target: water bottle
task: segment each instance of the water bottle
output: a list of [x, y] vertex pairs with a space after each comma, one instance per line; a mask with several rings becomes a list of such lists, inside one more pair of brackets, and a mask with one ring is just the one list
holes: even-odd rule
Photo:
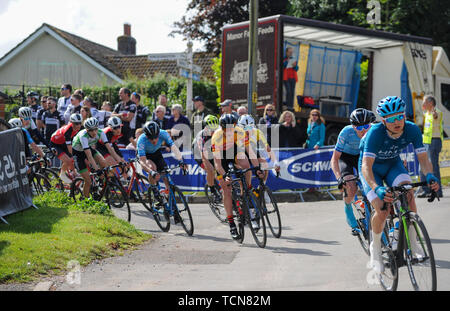
[[391, 228], [389, 232], [389, 236], [391, 243], [392, 250], [394, 251], [397, 249], [399, 230], [398, 231], [399, 226], [399, 222], [398, 221], [394, 223], [394, 227]]

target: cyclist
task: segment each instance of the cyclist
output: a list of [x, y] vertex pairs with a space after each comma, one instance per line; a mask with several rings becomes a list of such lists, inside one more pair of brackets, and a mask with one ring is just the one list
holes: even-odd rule
[[32, 109], [29, 107], [21, 107], [18, 112], [19, 117], [22, 123], [23, 128], [27, 129], [27, 130], [32, 138], [36, 144], [41, 143], [45, 145], [50, 149], [49, 145], [46, 141], [41, 134], [32, 118]]
[[[253, 150], [246, 145], [245, 140], [245, 131], [241, 128], [236, 126], [236, 118], [231, 114], [223, 114], [219, 120], [220, 127], [214, 133], [211, 139], [213, 157], [216, 170], [218, 174], [218, 179], [223, 190], [223, 202], [230, 228], [230, 232], [233, 239], [238, 239], [239, 235], [233, 217], [231, 187], [231, 178], [226, 175], [229, 169], [229, 163], [233, 164], [239, 169], [246, 169], [251, 167], [245, 154], [246, 150], [250, 157], [251, 162], [256, 168], [260, 165]], [[241, 185], [251, 188], [251, 180], [252, 172], [249, 171], [245, 174], [247, 185]], [[263, 172], [258, 169], [257, 175], [262, 178], [264, 177]]]
[[[389, 186], [395, 186], [412, 183], [408, 173], [398, 154], [409, 144], [412, 144], [427, 182], [435, 192], [439, 189], [438, 179], [432, 174], [432, 165], [428, 159], [426, 150], [422, 142], [422, 135], [418, 126], [411, 122], [405, 120], [405, 102], [397, 96], [388, 96], [379, 101], [376, 111], [383, 122], [373, 125], [361, 141], [360, 147], [361, 153], [359, 162], [360, 168], [360, 175], [364, 192], [375, 211], [371, 222], [373, 239], [370, 245], [370, 265], [377, 273], [382, 273], [384, 269], [381, 254], [381, 235], [389, 210], [382, 210], [383, 202], [393, 203], [393, 195], [386, 191], [383, 181]], [[410, 232], [411, 247], [414, 255], [419, 257], [423, 255], [417, 243], [415, 229], [411, 227]], [[409, 191], [408, 196], [408, 205], [413, 212], [417, 211], [414, 199], [414, 191]]]
[[[67, 183], [71, 183], [70, 175], [70, 171], [74, 171], [74, 163], [72, 145], [72, 140], [75, 136], [81, 129], [82, 116], [78, 113], [76, 113], [71, 115], [69, 119], [70, 123], [62, 127], [52, 134], [50, 141], [50, 145], [56, 151], [55, 154], [62, 163], [60, 171], [60, 177], [63, 182]], [[68, 173], [69, 176], [65, 175]]]
[[32, 154], [30, 148], [39, 155], [41, 159], [46, 159], [45, 155], [41, 148], [34, 142], [29, 133], [23, 126], [22, 122], [20, 118], [13, 118], [8, 121], [12, 128], [21, 128], [24, 139], [25, 145], [25, 154], [26, 158], [31, 158]]
[[219, 126], [219, 120], [216, 116], [212, 115], [207, 115], [203, 120], [203, 129], [196, 136], [193, 142], [193, 151], [195, 160], [206, 172], [206, 180], [209, 188], [214, 198], [214, 201], [218, 203], [223, 199], [218, 189], [215, 184], [215, 176], [214, 161], [211, 149], [211, 139], [215, 130], [217, 130]]
[[[263, 132], [255, 126], [255, 122], [253, 117], [248, 114], [243, 114], [238, 120], [238, 126], [244, 129], [246, 136], [245, 140], [246, 146], [250, 146], [256, 155], [258, 161], [260, 166], [264, 167], [268, 166], [266, 158], [263, 156], [267, 153], [274, 164], [276, 172], [280, 172], [280, 166], [272, 149], [271, 149]], [[264, 182], [266, 182], [268, 177], [268, 170], [264, 174]], [[264, 151], [260, 153], [260, 149], [264, 149]], [[248, 153], [246, 157], [249, 157]]]
[[350, 115], [350, 124], [342, 129], [338, 137], [336, 146], [331, 159], [331, 167], [338, 182], [338, 188], [342, 190], [345, 188], [347, 192], [347, 197], [344, 198], [346, 219], [348, 224], [351, 228], [352, 235], [357, 236], [360, 232], [353, 211], [351, 203], [352, 202], [357, 191], [356, 181], [344, 182], [347, 180], [354, 178], [358, 171], [359, 151], [359, 147], [361, 139], [369, 129], [372, 123], [376, 121], [376, 115], [372, 112], [362, 108], [357, 108]]
[[[161, 148], [164, 142], [168, 148], [169, 147], [173, 155], [180, 163], [181, 168], [186, 170], [186, 166], [183, 162], [182, 155], [177, 146], [175, 145], [168, 132], [160, 129], [159, 125], [154, 121], [148, 121], [144, 126], [144, 135], [141, 134], [137, 142], [137, 153], [142, 167], [148, 174], [149, 182], [154, 186], [160, 179], [160, 175], [158, 172], [162, 171], [167, 165], [161, 152]], [[160, 207], [163, 203], [162, 198], [158, 192], [153, 193], [158, 201], [156, 205]], [[169, 185], [168, 180], [164, 177], [164, 182], [166, 187], [165, 190], [169, 191]]]
[[41, 108], [41, 107], [37, 102], [39, 99], [39, 94], [33, 91], [31, 91], [27, 93], [26, 97], [27, 103], [32, 111], [32, 118], [35, 123], [36, 121], [38, 112]]
[[49, 143], [52, 135], [57, 130], [63, 125], [65, 124], [65, 120], [63, 116], [57, 109], [57, 99], [51, 96], [47, 98], [48, 108], [43, 114], [41, 118], [45, 129], [44, 131], [45, 135], [44, 137], [48, 144]]
[[76, 168], [84, 180], [83, 192], [85, 197], [89, 197], [89, 193], [91, 184], [90, 175], [85, 160], [87, 160], [94, 170], [98, 172], [100, 168], [97, 163], [98, 162], [101, 168], [107, 167], [106, 161], [98, 151], [94, 149], [98, 141], [101, 140], [105, 143], [107, 149], [112, 156], [119, 162], [121, 162], [121, 158], [117, 154], [109, 142], [104, 132], [98, 128], [98, 120], [92, 116], [84, 122], [85, 129], [82, 130], [74, 137], [72, 145], [73, 152]]

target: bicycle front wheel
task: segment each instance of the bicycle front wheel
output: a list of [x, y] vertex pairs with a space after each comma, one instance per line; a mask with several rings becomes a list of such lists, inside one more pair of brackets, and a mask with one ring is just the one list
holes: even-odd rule
[[126, 214], [127, 212], [126, 218], [129, 223], [131, 219], [131, 212], [127, 194], [120, 182], [115, 175], [108, 180], [104, 196], [105, 194], [106, 201], [108, 205], [111, 209], [115, 208], [117, 212], [124, 207], [126, 207]]
[[369, 224], [367, 223], [366, 210], [367, 209], [361, 209], [361, 207], [358, 203], [352, 202], [353, 213], [355, 216], [357, 223], [358, 227], [361, 231], [361, 233], [357, 236], [362, 248], [367, 255], [370, 255], [369, 246], [369, 237], [370, 233], [369, 228]]
[[54, 170], [47, 168], [43, 168], [41, 171], [41, 173], [45, 176], [46, 176], [50, 183], [52, 188], [58, 191], [63, 192], [65, 191], [63, 183], [59, 176], [59, 173], [54, 171]]
[[[225, 224], [227, 223], [227, 216], [224, 207], [223, 203], [223, 199], [219, 202], [217, 198], [215, 198], [213, 194], [212, 194], [208, 185], [209, 184], [205, 184], [204, 189], [205, 194], [208, 200], [208, 203], [210, 208], [212, 212], [219, 220], [221, 222]], [[218, 187], [218, 185], [216, 181], [214, 186]]]
[[83, 191], [84, 183], [84, 179], [81, 177], [77, 177], [72, 181], [70, 191], [70, 196], [75, 202], [84, 200], [85, 199]]
[[272, 233], [275, 238], [280, 238], [282, 229], [281, 218], [279, 210], [275, 198], [270, 189], [266, 188], [262, 188], [259, 194], [259, 200], [261, 208], [266, 219], [270, 229]]
[[404, 254], [409, 274], [413, 288], [417, 291], [436, 291], [437, 287], [437, 282], [435, 260], [430, 238], [424, 224], [419, 215], [411, 212], [409, 216], [408, 227], [408, 233], [410, 244], [405, 243]]
[[193, 220], [189, 206], [186, 199], [181, 191], [176, 186], [172, 186], [172, 191], [174, 196], [171, 203], [174, 211], [174, 217], [178, 217], [178, 219], [174, 219], [180, 221], [181, 225], [189, 236], [193, 236], [194, 228]]
[[[147, 199], [148, 197], [147, 203], [148, 201], [147, 205], [143, 205], [151, 212], [154, 219], [160, 229], [164, 232], [168, 232], [170, 228], [170, 214], [166, 208], [167, 204], [166, 202], [165, 205], [166, 206], [157, 208], [156, 205], [157, 200], [154, 195], [152, 187], [150, 186], [147, 191]], [[149, 208], [146, 207], [148, 206]]]
[[256, 198], [253, 193], [249, 193], [249, 195], [244, 195], [244, 199], [243, 206], [249, 227], [253, 237], [256, 243], [259, 247], [264, 248], [266, 244], [267, 239], [267, 235], [264, 217], [262, 210]]
[[31, 191], [33, 196], [41, 195], [42, 194], [51, 190], [51, 184], [47, 177], [39, 173], [34, 173], [34, 174], [31, 180]]

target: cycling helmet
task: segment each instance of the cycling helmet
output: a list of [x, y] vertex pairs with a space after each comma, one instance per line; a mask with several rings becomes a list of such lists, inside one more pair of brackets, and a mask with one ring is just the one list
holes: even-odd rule
[[77, 113], [72, 113], [74, 114], [71, 114], [70, 118], [70, 122], [75, 123], [80, 123], [82, 122], [82, 118], [81, 114]]
[[396, 96], [388, 96], [379, 101], [376, 111], [381, 117], [385, 117], [385, 116], [397, 113], [404, 112], [406, 107], [406, 105], [404, 101], [400, 98]]
[[219, 123], [223, 130], [224, 129], [228, 126], [226, 125], [233, 125], [237, 122], [235, 122], [235, 117], [231, 114], [224, 114], [220, 117], [219, 122]]
[[11, 126], [12, 128], [21, 127], [23, 126], [21, 121], [20, 118], [12, 118], [14, 119], [10, 119], [8, 122]]
[[204, 118], [203, 122], [203, 126], [205, 127], [207, 126], [211, 131], [215, 131], [219, 126], [219, 120], [216, 116], [212, 115], [208, 115]]
[[18, 112], [19, 117], [22, 118], [32, 118], [32, 109], [28, 107], [21, 107]]
[[37, 99], [35, 100], [39, 100], [39, 96], [40, 97], [38, 93], [33, 91], [29, 91], [26, 95], [27, 97], [31, 97]]
[[367, 124], [372, 123], [376, 120], [376, 117], [374, 113], [370, 111], [363, 108], [357, 108], [351, 113], [350, 118], [350, 123], [353, 125], [358, 126]]
[[109, 119], [107, 123], [109, 127], [114, 128], [119, 126], [123, 123], [122, 122], [120, 118], [115, 116], [116, 117], [113, 117], [109, 118]]
[[160, 128], [158, 124], [157, 123], [153, 121], [148, 121], [144, 126], [144, 132], [147, 138], [150, 139], [154, 139], [158, 137], [159, 137], [160, 132]]
[[231, 104], [232, 104], [232, 100], [228, 99], [224, 100], [221, 104], [220, 102], [220, 106], [227, 106]]
[[84, 127], [88, 130], [93, 129], [97, 129], [99, 126], [99, 121], [94, 117], [90, 117], [92, 118], [88, 118], [84, 123]]
[[240, 117], [238, 121], [238, 126], [239, 126], [246, 130], [250, 130], [250, 129], [254, 128], [255, 124], [254, 118], [250, 115], [249, 114], [245, 114]]

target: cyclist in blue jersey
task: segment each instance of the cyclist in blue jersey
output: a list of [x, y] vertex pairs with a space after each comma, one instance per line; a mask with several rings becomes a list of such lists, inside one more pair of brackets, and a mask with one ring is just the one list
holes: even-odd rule
[[[360, 148], [361, 152], [360, 159], [360, 175], [364, 192], [373, 207], [375, 212], [371, 221], [372, 227], [372, 241], [370, 245], [370, 266], [378, 273], [383, 273], [384, 267], [381, 256], [381, 235], [389, 210], [382, 210], [383, 202], [392, 203], [394, 198], [391, 193], [387, 192], [383, 182], [390, 186], [396, 186], [411, 183], [409, 175], [399, 155], [402, 150], [412, 142], [413, 146], [422, 170], [430, 187], [436, 192], [439, 188], [438, 179], [432, 174], [433, 170], [432, 165], [427, 156], [427, 152], [422, 142], [422, 134], [418, 126], [411, 122], [405, 120], [405, 102], [397, 96], [388, 96], [378, 102], [377, 111], [383, 123], [374, 124], [361, 141]], [[421, 249], [417, 244], [416, 231], [412, 227], [409, 231], [412, 251], [414, 256], [419, 257], [423, 256]], [[417, 210], [412, 189], [408, 194], [408, 204], [413, 213]]]
[[[150, 174], [148, 176], [150, 184], [155, 185], [159, 182], [160, 176], [158, 172], [164, 169], [167, 165], [162, 155], [161, 150], [163, 143], [170, 149], [174, 156], [180, 163], [183, 169], [187, 169], [183, 161], [182, 155], [177, 146], [175, 145], [168, 132], [161, 130], [158, 124], [154, 121], [149, 121], [144, 126], [144, 135], [140, 136], [137, 142], [137, 152], [142, 168]], [[168, 179], [164, 178], [164, 182], [167, 190], [169, 189]], [[155, 193], [156, 198], [158, 199], [160, 204], [162, 203], [159, 193]]]
[[359, 151], [360, 140], [366, 133], [369, 129], [371, 125], [376, 119], [375, 113], [362, 108], [357, 108], [350, 114], [350, 123], [352, 124], [343, 128], [338, 137], [336, 146], [331, 159], [331, 167], [338, 181], [338, 188], [342, 190], [346, 189], [347, 193], [347, 197], [344, 198], [346, 219], [348, 224], [351, 228], [352, 235], [357, 236], [360, 232], [353, 211], [351, 203], [357, 191], [356, 181], [344, 182], [347, 180], [354, 178], [358, 171]]

